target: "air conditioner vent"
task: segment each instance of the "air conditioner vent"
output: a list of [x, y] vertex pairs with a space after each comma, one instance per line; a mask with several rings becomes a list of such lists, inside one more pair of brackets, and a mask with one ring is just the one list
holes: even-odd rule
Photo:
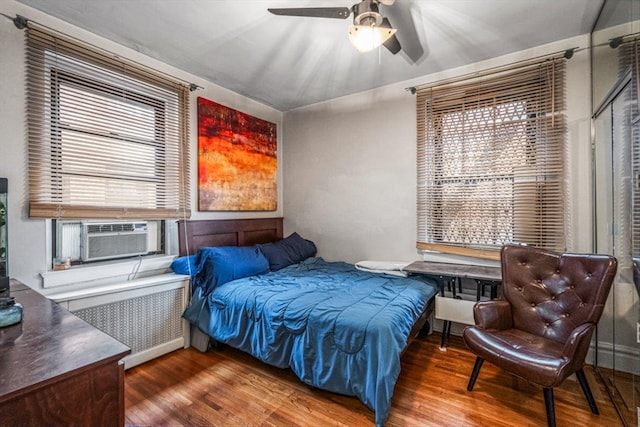
[[146, 224], [122, 223], [103, 223], [99, 224], [87, 224], [87, 233], [102, 233], [125, 232], [129, 232], [136, 231], [136, 226], [144, 225], [146, 228]]
[[82, 223], [81, 250], [81, 257], [83, 261], [89, 261], [111, 259], [138, 255], [142, 255], [148, 253], [147, 222], [124, 223], [126, 222], [113, 222], [111, 223]]

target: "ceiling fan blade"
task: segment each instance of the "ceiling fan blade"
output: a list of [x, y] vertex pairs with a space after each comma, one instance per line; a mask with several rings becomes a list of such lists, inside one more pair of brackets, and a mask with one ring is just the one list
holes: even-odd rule
[[345, 19], [351, 14], [351, 9], [346, 7], [322, 7], [320, 8], [269, 8], [268, 11], [276, 15], [311, 17]]
[[394, 21], [399, 31], [393, 36], [402, 41], [402, 50], [408, 60], [414, 64], [418, 63], [425, 57], [425, 51], [421, 43], [420, 38], [411, 13], [412, 1], [406, 1], [402, 2], [397, 2], [392, 7], [388, 7], [384, 9], [385, 14], [391, 17]]
[[[401, 49], [401, 44], [394, 33], [388, 40], [383, 43], [384, 47], [388, 49], [394, 55], [398, 53]], [[392, 27], [389, 20], [385, 17], [380, 25], [380, 27], [392, 29]]]

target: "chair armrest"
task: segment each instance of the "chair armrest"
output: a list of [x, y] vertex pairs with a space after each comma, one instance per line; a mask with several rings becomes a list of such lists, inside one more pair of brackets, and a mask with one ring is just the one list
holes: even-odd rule
[[593, 324], [589, 323], [585, 323], [575, 328], [570, 335], [564, 345], [562, 356], [569, 359], [575, 370], [582, 368], [588, 351], [592, 335], [595, 328]]
[[490, 330], [503, 330], [512, 328], [512, 319], [511, 304], [505, 300], [493, 300], [489, 301], [479, 302], [474, 305], [474, 320], [477, 327], [481, 329]]

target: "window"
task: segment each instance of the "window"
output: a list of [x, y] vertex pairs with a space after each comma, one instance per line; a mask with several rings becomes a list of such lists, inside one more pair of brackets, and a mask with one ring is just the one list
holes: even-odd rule
[[505, 243], [518, 242], [558, 250], [564, 249], [564, 136], [565, 132], [564, 107], [564, 60], [548, 60], [541, 63], [483, 77], [419, 89], [417, 94], [418, 140], [418, 229], [417, 248], [425, 250], [433, 250], [491, 258], [496, 258], [500, 247]]
[[189, 202], [188, 87], [156, 73], [63, 37], [30, 28], [27, 32], [27, 63], [29, 146], [29, 216], [38, 218], [73, 219], [158, 220], [189, 217]]
[[[76, 78], [68, 73], [54, 70], [52, 65], [50, 73], [56, 73], [52, 83], [52, 93], [54, 132], [59, 144], [52, 147], [52, 157], [58, 159], [54, 182], [59, 188], [57, 192], [62, 202], [70, 205], [87, 203], [111, 206], [129, 206], [154, 209], [158, 193], [163, 184], [165, 147], [161, 132], [164, 127], [164, 102], [108, 85], [96, 85], [97, 81]], [[117, 120], [101, 120], [104, 110], [112, 114], [130, 115], [136, 126], [123, 126], [123, 116]], [[88, 159], [89, 150], [95, 150], [94, 158]]]

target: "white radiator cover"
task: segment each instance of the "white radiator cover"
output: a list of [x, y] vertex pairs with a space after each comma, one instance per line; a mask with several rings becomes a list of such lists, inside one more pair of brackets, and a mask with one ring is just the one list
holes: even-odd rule
[[188, 302], [189, 276], [166, 274], [93, 289], [89, 291], [53, 295], [49, 297], [88, 323], [101, 330], [131, 348], [131, 354], [124, 358], [125, 370], [171, 351], [189, 346], [189, 325], [181, 316]]

